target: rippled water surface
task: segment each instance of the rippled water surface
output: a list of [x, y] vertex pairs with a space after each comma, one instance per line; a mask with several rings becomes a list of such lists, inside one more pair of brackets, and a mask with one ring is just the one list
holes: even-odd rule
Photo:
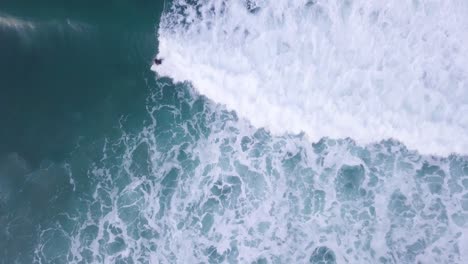
[[[66, 3], [6, 0], [0, 4], [0, 263], [395, 263], [468, 263], [468, 174], [466, 106], [467, 85], [465, 31], [467, 27], [464, 1], [403, 1], [399, 3], [352, 1], [137, 1], [113, 1], [111, 5], [84, 1]], [[151, 65], [155, 56], [164, 58], [161, 66]]]

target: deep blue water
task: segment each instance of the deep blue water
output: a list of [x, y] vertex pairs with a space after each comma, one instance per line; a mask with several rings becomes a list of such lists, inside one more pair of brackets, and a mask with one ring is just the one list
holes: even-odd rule
[[104, 3], [93, 1], [7, 1], [0, 2], [0, 263], [435, 263], [463, 263], [467, 256], [468, 231], [468, 157], [461, 155], [422, 155], [394, 139], [377, 140], [370, 144], [358, 144], [352, 138], [336, 139], [326, 137], [313, 142], [304, 133], [273, 135], [268, 129], [255, 127], [235, 112], [199, 94], [189, 82], [175, 84], [170, 78], [157, 76], [150, 68], [158, 50], [157, 30], [164, 7], [164, 1], [111, 1]]
[[[76, 177], [82, 177], [86, 186], [86, 175], [77, 171], [87, 172], [92, 160], [102, 155], [92, 147], [108, 137], [112, 138], [118, 131], [119, 119], [125, 117], [140, 125], [146, 112], [145, 105], [149, 90], [155, 84], [154, 75], [148, 70], [157, 47], [155, 29], [163, 4], [157, 1], [115, 1], [104, 3], [88, 1], [1, 1], [0, 6], [0, 122], [0, 223], [0, 263], [31, 263], [34, 257], [34, 251], [39, 243], [42, 228], [55, 221], [59, 214], [70, 209], [73, 200], [81, 197], [73, 194], [68, 171], [63, 171], [63, 166], [76, 156], [73, 152], [80, 151], [90, 152], [89, 160], [83, 160], [82, 167], [76, 168]], [[50, 166], [57, 168], [41, 174], [41, 170]], [[55, 262], [68, 262], [63, 258]]]

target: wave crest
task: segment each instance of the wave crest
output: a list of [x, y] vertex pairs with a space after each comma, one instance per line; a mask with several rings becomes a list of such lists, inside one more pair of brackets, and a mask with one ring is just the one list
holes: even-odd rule
[[163, 65], [152, 67], [156, 72], [179, 81], [190, 81], [199, 92], [237, 112], [241, 117], [248, 118], [255, 126], [266, 127], [275, 133], [304, 132], [314, 141], [326, 136], [337, 138], [352, 137], [362, 144], [389, 138], [398, 139], [408, 146], [426, 154], [468, 153], [468, 74], [465, 65], [468, 65], [467, 21], [468, 4], [464, 1], [402, 1], [391, 3], [384, 1], [285, 1], [193, 1], [177, 0], [163, 16], [159, 30], [159, 56], [165, 59]]

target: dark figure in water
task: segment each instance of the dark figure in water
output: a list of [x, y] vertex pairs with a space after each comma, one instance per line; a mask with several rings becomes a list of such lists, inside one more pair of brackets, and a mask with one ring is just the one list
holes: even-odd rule
[[163, 60], [164, 59], [159, 59], [155, 58], [154, 61], [155, 64], [157, 65], [161, 65]]

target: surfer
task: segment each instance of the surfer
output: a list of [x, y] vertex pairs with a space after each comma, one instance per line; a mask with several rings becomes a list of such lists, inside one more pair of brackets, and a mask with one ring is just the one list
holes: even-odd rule
[[161, 65], [163, 60], [164, 59], [160, 59], [156, 58], [155, 57], [154, 62], [156, 65]]

